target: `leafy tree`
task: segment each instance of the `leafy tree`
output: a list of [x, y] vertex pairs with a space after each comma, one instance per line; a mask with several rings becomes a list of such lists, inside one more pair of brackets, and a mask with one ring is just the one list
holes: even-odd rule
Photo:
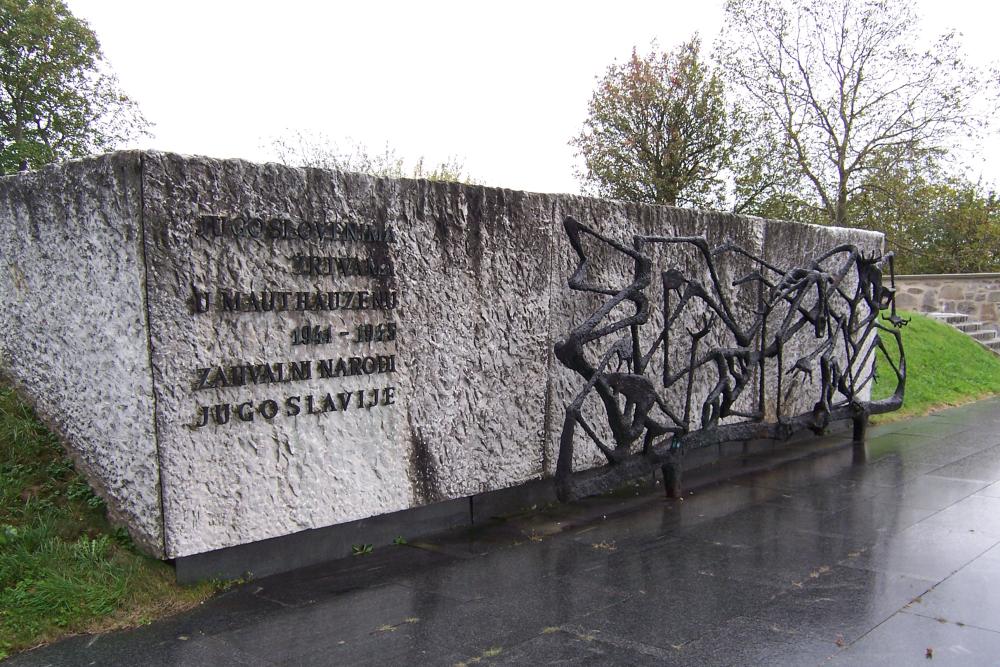
[[653, 204], [716, 206], [723, 198], [725, 184], [721, 174], [731, 156], [734, 134], [724, 98], [722, 80], [700, 59], [700, 40], [696, 37], [671, 52], [658, 51], [654, 42], [650, 54], [642, 58], [634, 48], [628, 62], [611, 65], [599, 81], [588, 106], [588, 116], [580, 133], [570, 141], [586, 167], [578, 174], [585, 192], [601, 196]]
[[120, 91], [116, 80], [106, 67], [97, 38], [85, 22], [73, 16], [61, 0], [0, 0], [0, 173], [37, 167], [56, 160], [84, 155], [109, 148], [142, 132], [147, 124], [132, 101]]
[[928, 194], [930, 215], [935, 224], [926, 226], [929, 231], [921, 264], [915, 268], [921, 272], [938, 273], [971, 273], [1000, 271], [1000, 201], [995, 191], [984, 192], [979, 186], [958, 181], [931, 187]]
[[859, 226], [885, 233], [887, 246], [897, 252], [897, 270], [902, 273], [943, 273], [994, 272], [1000, 270], [1000, 200], [995, 193], [960, 178], [946, 176], [925, 165], [915, 165], [899, 162], [888, 168], [870, 174], [860, 193], [851, 199], [848, 216]]
[[453, 157], [429, 167], [422, 155], [411, 167], [407, 167], [403, 158], [388, 144], [380, 151], [372, 151], [362, 143], [348, 140], [349, 147], [345, 149], [322, 133], [316, 134], [297, 131], [272, 140], [271, 147], [280, 162], [291, 165], [365, 173], [380, 177], [399, 178], [411, 178], [474, 184], [474, 180], [465, 173], [464, 163]]
[[884, 0], [727, 0], [725, 26], [717, 50], [727, 77], [742, 94], [741, 103], [766, 122], [790, 149], [790, 157], [799, 178], [789, 194], [803, 201], [811, 201], [827, 221], [839, 225], [850, 225], [850, 200], [872, 184], [871, 175], [888, 160], [898, 156], [944, 155], [958, 135], [976, 131], [983, 125], [971, 101], [984, 82], [978, 71], [962, 62], [954, 33], [944, 35], [927, 51], [918, 51], [914, 45], [920, 42], [919, 26], [912, 8], [907, 3]]

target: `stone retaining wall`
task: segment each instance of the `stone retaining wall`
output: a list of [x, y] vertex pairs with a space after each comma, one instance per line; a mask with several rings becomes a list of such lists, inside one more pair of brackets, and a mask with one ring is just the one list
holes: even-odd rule
[[973, 318], [996, 325], [1000, 322], [1000, 273], [977, 273], [973, 274], [937, 274], [896, 276], [897, 296], [897, 307], [920, 312], [950, 312], [966, 314]]

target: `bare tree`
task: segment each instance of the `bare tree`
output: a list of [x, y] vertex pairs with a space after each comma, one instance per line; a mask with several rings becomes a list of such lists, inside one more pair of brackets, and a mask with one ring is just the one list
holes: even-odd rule
[[280, 162], [289, 165], [365, 173], [381, 177], [427, 179], [426, 180], [477, 184], [466, 172], [463, 161], [455, 156], [439, 163], [428, 164], [421, 155], [411, 167], [407, 167], [403, 158], [387, 143], [381, 151], [372, 151], [362, 142], [347, 140], [348, 148], [320, 132], [308, 132], [299, 130], [286, 132], [283, 136], [272, 139], [269, 146]]
[[871, 171], [884, 166], [887, 156], [911, 154], [945, 154], [960, 135], [979, 132], [985, 123], [973, 101], [986, 79], [962, 60], [955, 33], [946, 33], [925, 51], [914, 47], [921, 42], [917, 18], [908, 3], [882, 0], [729, 0], [718, 55], [727, 77], [743, 95], [742, 103], [770, 123], [790, 149], [790, 157], [801, 179], [801, 192], [812, 191], [823, 218], [836, 225], [850, 225], [848, 201], [871, 182]]

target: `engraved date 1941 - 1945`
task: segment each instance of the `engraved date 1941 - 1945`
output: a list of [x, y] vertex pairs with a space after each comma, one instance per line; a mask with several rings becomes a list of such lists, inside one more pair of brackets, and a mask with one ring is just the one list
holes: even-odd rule
[[397, 326], [394, 322], [371, 324], [357, 324], [353, 330], [343, 330], [336, 333], [331, 325], [312, 325], [309, 321], [292, 331], [292, 345], [320, 345], [332, 343], [337, 337], [349, 337], [352, 343], [375, 343], [396, 341]]

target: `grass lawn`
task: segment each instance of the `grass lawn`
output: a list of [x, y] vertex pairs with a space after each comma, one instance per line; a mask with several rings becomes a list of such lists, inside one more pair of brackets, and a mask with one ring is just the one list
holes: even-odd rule
[[56, 438], [36, 420], [31, 410], [8, 389], [0, 386], [0, 660], [8, 654], [74, 633], [103, 631], [133, 626], [197, 605], [215, 591], [213, 583], [184, 588], [175, 584], [172, 567], [139, 554], [125, 531], [111, 527], [105, 517], [103, 501], [94, 494], [66, 456]]
[[[1000, 357], [949, 325], [915, 313], [901, 312], [901, 316], [913, 319], [902, 329], [903, 345], [907, 362], [907, 380], [903, 407], [898, 411], [875, 417], [874, 423], [885, 423], [911, 416], [922, 415], [935, 409], [962, 404], [1000, 392]], [[882, 398], [891, 395], [895, 387], [895, 375], [880, 353], [877, 363], [877, 380], [873, 388], [873, 398]], [[887, 338], [886, 343], [891, 353], [895, 343]]]

